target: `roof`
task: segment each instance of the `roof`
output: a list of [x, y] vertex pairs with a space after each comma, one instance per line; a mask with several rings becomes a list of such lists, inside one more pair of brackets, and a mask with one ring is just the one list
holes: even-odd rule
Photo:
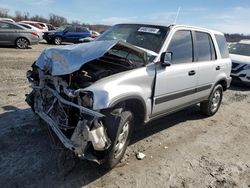
[[6, 21], [14, 23], [16, 22], [12, 19], [10, 18], [0, 18], [0, 21]]
[[244, 44], [250, 44], [250, 40], [248, 39], [244, 39], [240, 41], [239, 42], [239, 43]]
[[26, 23], [36, 23], [47, 24], [45, 23], [36, 21], [32, 21], [24, 20], [19, 22]]
[[138, 24], [147, 25], [156, 26], [171, 27], [176, 28], [180, 27], [184, 27], [189, 29], [200, 30], [206, 32], [211, 32], [215, 34], [224, 35], [222, 32], [214, 30], [201, 27], [187, 25], [175, 24], [165, 23], [159, 22], [161, 23], [157, 22], [131, 22], [129, 23], [120, 23], [123, 24]]

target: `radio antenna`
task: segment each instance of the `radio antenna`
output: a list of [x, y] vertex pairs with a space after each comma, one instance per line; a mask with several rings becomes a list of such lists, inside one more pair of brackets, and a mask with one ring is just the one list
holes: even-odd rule
[[176, 24], [178, 18], [181, 8], [182, 7], [179, 7], [174, 21], [174, 24]]

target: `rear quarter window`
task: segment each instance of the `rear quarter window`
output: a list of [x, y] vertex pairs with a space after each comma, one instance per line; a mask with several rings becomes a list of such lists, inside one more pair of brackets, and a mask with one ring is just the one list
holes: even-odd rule
[[227, 45], [226, 40], [224, 36], [225, 35], [215, 35], [216, 40], [219, 48], [220, 52], [222, 58], [229, 58], [228, 46]]

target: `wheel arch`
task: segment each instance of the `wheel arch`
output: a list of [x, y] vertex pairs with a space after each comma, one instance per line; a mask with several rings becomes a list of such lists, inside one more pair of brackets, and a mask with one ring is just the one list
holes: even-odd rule
[[222, 85], [223, 89], [223, 91], [226, 91], [227, 89], [227, 83], [226, 79], [221, 79], [215, 83], [214, 87], [219, 84]]
[[[135, 118], [135, 124], [142, 125], [144, 122], [146, 114], [146, 109], [147, 111], [146, 105], [142, 97], [138, 96], [128, 96], [116, 100], [112, 102], [109, 106], [109, 108], [117, 108], [121, 107], [127, 109], [125, 110], [130, 110], [133, 114]], [[136, 114], [136, 118], [135, 116]]]

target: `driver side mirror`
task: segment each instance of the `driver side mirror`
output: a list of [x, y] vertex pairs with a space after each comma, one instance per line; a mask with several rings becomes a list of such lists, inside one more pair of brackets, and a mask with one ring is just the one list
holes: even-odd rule
[[172, 62], [172, 52], [164, 52], [161, 54], [160, 61], [161, 65], [166, 66], [170, 66]]

